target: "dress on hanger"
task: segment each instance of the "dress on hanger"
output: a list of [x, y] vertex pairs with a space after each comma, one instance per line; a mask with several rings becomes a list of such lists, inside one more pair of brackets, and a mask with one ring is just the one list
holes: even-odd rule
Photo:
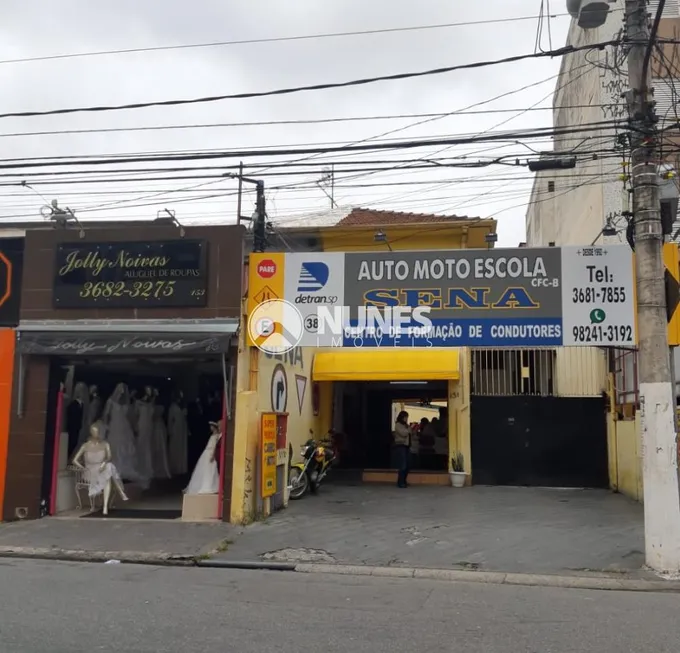
[[128, 387], [121, 382], [106, 403], [104, 411], [103, 420], [106, 427], [106, 438], [109, 443], [111, 450], [112, 463], [122, 478], [132, 482], [140, 483], [144, 486], [147, 481], [140, 475], [137, 460], [137, 453], [134, 433], [130, 419], [130, 408]]
[[164, 420], [164, 409], [162, 405], [154, 405], [153, 422], [152, 449], [153, 477], [165, 479], [171, 478], [168, 456], [167, 431]]
[[134, 422], [137, 435], [137, 452], [138, 470], [145, 482], [146, 488], [154, 476], [153, 438], [154, 426], [154, 405], [151, 401], [137, 400], [134, 405]]
[[222, 434], [218, 432], [211, 435], [205, 448], [199, 459], [193, 472], [189, 484], [185, 490], [185, 493], [190, 495], [201, 494], [214, 494], [218, 492], [219, 486], [219, 473], [215, 455], [218, 442]]
[[189, 432], [187, 420], [187, 411], [176, 402], [173, 402], [169, 408], [168, 417], [169, 448], [170, 468], [173, 475], [183, 475], [187, 473], [188, 461], [188, 440]]

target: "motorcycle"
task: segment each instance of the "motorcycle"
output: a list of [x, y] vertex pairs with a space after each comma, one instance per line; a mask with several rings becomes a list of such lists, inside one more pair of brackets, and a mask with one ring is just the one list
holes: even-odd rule
[[302, 461], [291, 465], [289, 472], [289, 481], [288, 486], [290, 499], [295, 500], [299, 499], [309, 492], [315, 493], [323, 480], [327, 475], [336, 460], [336, 454], [332, 444], [317, 442], [313, 439], [309, 439], [301, 448]]

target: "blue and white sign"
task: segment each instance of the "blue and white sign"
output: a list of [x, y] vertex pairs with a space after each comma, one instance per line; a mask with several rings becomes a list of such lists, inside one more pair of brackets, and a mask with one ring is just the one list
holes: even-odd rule
[[300, 346], [385, 347], [449, 347], [636, 346], [633, 276], [633, 256], [626, 244], [603, 247], [534, 248], [370, 253], [321, 253], [285, 254], [283, 299], [297, 307], [305, 327]]

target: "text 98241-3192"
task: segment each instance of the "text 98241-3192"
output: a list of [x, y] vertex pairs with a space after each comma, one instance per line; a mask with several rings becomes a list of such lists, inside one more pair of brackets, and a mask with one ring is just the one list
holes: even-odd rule
[[573, 326], [572, 333], [575, 342], [584, 344], [619, 343], [627, 343], [634, 344], [634, 335], [632, 326], [628, 325], [612, 325], [593, 324]]

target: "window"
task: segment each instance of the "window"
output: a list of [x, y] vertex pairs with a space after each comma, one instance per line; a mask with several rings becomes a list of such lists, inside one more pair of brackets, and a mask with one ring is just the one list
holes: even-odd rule
[[551, 181], [548, 181], [548, 192], [554, 192], [555, 190], [555, 183], [552, 179]]

